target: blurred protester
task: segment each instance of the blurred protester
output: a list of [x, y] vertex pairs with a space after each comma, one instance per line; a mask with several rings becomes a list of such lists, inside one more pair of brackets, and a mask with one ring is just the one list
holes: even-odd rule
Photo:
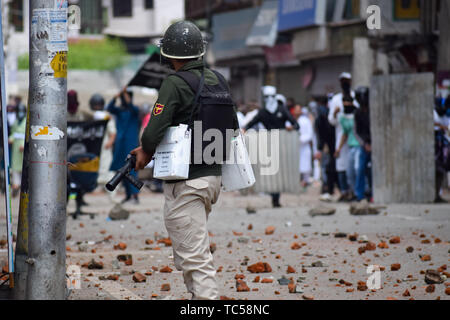
[[91, 116], [90, 114], [85, 111], [83, 111], [79, 110], [79, 104], [78, 95], [77, 91], [73, 90], [69, 90], [67, 94], [68, 95], [67, 108], [68, 113], [67, 116], [67, 121], [70, 122], [80, 122], [88, 120], [90, 120]]
[[435, 203], [447, 203], [441, 196], [442, 189], [445, 178], [445, 174], [450, 170], [450, 142], [448, 139], [450, 127], [450, 117], [447, 116], [447, 113], [450, 108], [450, 97], [447, 98], [444, 104], [437, 98], [435, 103], [434, 118], [435, 142], [436, 181]]
[[[294, 110], [300, 109], [300, 114], [298, 118], [298, 122], [300, 129], [300, 134], [299, 138], [300, 142], [300, 161], [299, 168], [301, 179], [301, 183], [303, 188], [305, 188], [309, 185], [312, 172], [312, 146], [313, 136], [314, 132], [312, 123], [309, 117], [309, 112], [307, 108], [297, 105]], [[294, 112], [297, 114], [298, 110]]]
[[[257, 124], [262, 123], [267, 130], [279, 130], [286, 129], [286, 121], [290, 122], [294, 129], [298, 131], [299, 127], [297, 122], [287, 109], [285, 104], [286, 100], [281, 99], [279, 102], [277, 99], [277, 91], [275, 87], [271, 86], [263, 86], [262, 90], [264, 102], [264, 108], [261, 108], [256, 115], [244, 128], [244, 130], [248, 130]], [[275, 193], [271, 194], [272, 200], [272, 205], [275, 209], [281, 207], [280, 202], [280, 193]]]
[[346, 173], [349, 190], [349, 195], [347, 199], [348, 201], [354, 200], [355, 194], [356, 176], [358, 168], [360, 145], [355, 135], [355, 124], [354, 115], [356, 107], [352, 104], [350, 105], [344, 105], [344, 113], [339, 117], [339, 121], [341, 128], [342, 126], [343, 133], [337, 149], [335, 153], [335, 157], [338, 158], [341, 151], [345, 144], [348, 146], [348, 160]]
[[[351, 90], [352, 77], [350, 73], [344, 72], [339, 76], [342, 92], [335, 95], [333, 97], [329, 104], [330, 109], [328, 119], [330, 124], [335, 127], [336, 135], [336, 149], [338, 148], [342, 138], [343, 132], [342, 126], [339, 120], [344, 113], [344, 106], [352, 107], [350, 106], [360, 107], [354, 100], [355, 96], [355, 92]], [[336, 159], [336, 169], [338, 176], [338, 182], [341, 195], [338, 201], [349, 201], [352, 197], [348, 183], [346, 172], [348, 168], [349, 158], [349, 149], [347, 143], [344, 143], [342, 147], [339, 151], [338, 156]]]
[[360, 87], [356, 89], [356, 99], [361, 107], [355, 111], [355, 129], [356, 137], [360, 143], [359, 162], [357, 172], [355, 191], [357, 201], [360, 201], [364, 199], [366, 194], [366, 180], [368, 183], [369, 195], [369, 199], [371, 199], [372, 184], [371, 163], [371, 141], [370, 120], [369, 97], [369, 88], [365, 87]]
[[101, 149], [100, 158], [100, 162], [98, 184], [104, 187], [109, 180], [111, 180], [114, 175], [114, 172], [110, 170], [112, 159], [112, 150], [117, 134], [115, 121], [113, 117], [105, 110], [105, 101], [102, 95], [98, 94], [94, 94], [89, 101], [90, 108], [93, 113], [93, 120], [95, 121], [108, 120], [108, 123], [106, 127], [105, 136], [103, 140]]
[[318, 144], [317, 145], [317, 151], [315, 154], [315, 159], [321, 160], [322, 174], [322, 182], [321, 195], [320, 199], [323, 201], [331, 201], [331, 197], [334, 193], [334, 188], [338, 181], [336, 169], [336, 163], [334, 155], [336, 142], [335, 133], [335, 129], [328, 121], [329, 110], [328, 105], [328, 98], [325, 97], [318, 99], [318, 115], [315, 122], [315, 128], [317, 135]]
[[[293, 116], [293, 110], [296, 106], [297, 105], [294, 98], [290, 97], [287, 100], [286, 106], [289, 111], [290, 111]], [[295, 119], [295, 116], [294, 117]]]
[[[245, 115], [244, 121], [241, 123], [243, 124], [239, 123], [240, 124], [240, 128], [245, 128], [248, 123], [255, 118], [255, 117], [258, 113], [260, 109], [260, 107], [256, 101], [251, 101], [247, 106], [247, 112]], [[256, 130], [264, 129], [264, 125], [262, 123], [258, 123], [252, 127], [250, 127]]]
[[[139, 108], [132, 103], [133, 93], [126, 88], [116, 95], [108, 105], [106, 109], [108, 111], [116, 117], [116, 123], [117, 135], [114, 143], [113, 156], [113, 160], [111, 164], [110, 170], [116, 171], [120, 169], [125, 163], [126, 158], [129, 153], [139, 145]], [[123, 181], [126, 193], [126, 198], [121, 202], [124, 203], [132, 200], [137, 205], [139, 202], [138, 196], [139, 190], [126, 180]], [[130, 174], [137, 178], [136, 171], [132, 170]], [[116, 102], [120, 97], [120, 106], [116, 106]]]
[[11, 132], [9, 138], [9, 143], [12, 144], [12, 156], [11, 154], [12, 161], [11, 165], [12, 175], [12, 194], [14, 198], [20, 193], [23, 159], [25, 139], [26, 123], [26, 118], [27, 112], [26, 107], [22, 104], [18, 104], [16, 111], [16, 120], [15, 124], [11, 128]]

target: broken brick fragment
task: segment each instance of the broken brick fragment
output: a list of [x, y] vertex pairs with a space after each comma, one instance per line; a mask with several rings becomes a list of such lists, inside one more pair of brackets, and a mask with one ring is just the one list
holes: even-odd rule
[[364, 253], [366, 250], [366, 248], [367, 247], [363, 246], [358, 248], [358, 252], [360, 255]]
[[133, 277], [133, 281], [137, 283], [147, 282], [146, 281], [146, 276], [145, 276], [142, 274], [138, 272], [137, 272], [135, 273], [134, 273]]
[[441, 239], [437, 238], [434, 240], [435, 244], [441, 243], [443, 241]]
[[376, 244], [372, 242], [368, 242], [365, 247], [366, 250], [368, 251], [372, 251], [376, 250]]
[[401, 264], [395, 263], [396, 264], [392, 264], [391, 267], [391, 271], [397, 271], [401, 268]]
[[252, 273], [268, 273], [272, 272], [272, 268], [271, 267], [268, 263], [264, 262], [258, 262], [258, 263], [248, 266], [247, 269], [249, 271]]
[[157, 241], [158, 244], [165, 244], [166, 247], [168, 247], [172, 246], [172, 242], [170, 238], [164, 238]]
[[358, 281], [358, 285], [357, 287], [358, 291], [366, 291], [368, 288], [365, 282], [361, 281]]
[[253, 230], [253, 225], [251, 224], [249, 224], [247, 228], [247, 230]]
[[347, 288], [346, 291], [347, 292], [349, 293], [354, 292], [354, 288]]
[[296, 273], [296, 271], [293, 267], [289, 266], [288, 267], [286, 272], [289, 274], [292, 273]]
[[296, 286], [294, 282], [292, 280], [288, 285], [289, 294], [290, 293], [296, 293]]
[[110, 275], [106, 278], [109, 280], [116, 281], [119, 279], [119, 276], [117, 275]]
[[255, 283], [259, 283], [260, 281], [260, 276], [256, 276], [253, 281]]
[[241, 274], [236, 274], [235, 278], [236, 280], [240, 279], [244, 279], [245, 277], [245, 275]]
[[170, 291], [171, 289], [170, 284], [162, 284], [161, 289], [161, 291]]
[[173, 270], [168, 266], [166, 266], [161, 269], [160, 270], [161, 273], [171, 273]]
[[261, 280], [261, 284], [262, 283], [264, 284], [273, 283], [273, 279], [265, 278]]
[[388, 249], [389, 247], [387, 243], [385, 242], [380, 242], [378, 245], [379, 248], [384, 249]]
[[233, 231], [233, 234], [236, 236], [241, 236], [244, 234], [241, 232], [237, 232]]
[[450, 295], [450, 287], [447, 287], [445, 290], [445, 294], [448, 295]]
[[146, 239], [145, 242], [146, 245], [151, 245], [155, 242], [154, 241], [150, 239]]
[[397, 244], [401, 242], [400, 237], [397, 236], [392, 238], [389, 240], [389, 243], [393, 244]]
[[312, 296], [307, 295], [303, 295], [302, 298], [305, 300], [314, 300], [314, 297]]
[[295, 242], [291, 244], [291, 249], [293, 250], [297, 250], [301, 249], [301, 245], [299, 243]]
[[127, 248], [127, 244], [122, 242], [120, 242], [116, 245], [114, 245], [114, 249], [117, 250], [125, 250]]
[[217, 246], [216, 243], [211, 243], [210, 246], [210, 251], [212, 254], [217, 250]]
[[238, 280], [236, 286], [237, 293], [238, 292], [246, 292], [250, 291], [250, 289], [246, 283], [246, 282], [242, 280]]
[[427, 286], [425, 291], [428, 293], [433, 293], [435, 290], [435, 286], [436, 285], [432, 284]]
[[265, 233], [266, 235], [270, 235], [274, 234], [275, 228], [274, 226], [270, 226], [265, 229]]
[[406, 289], [402, 295], [402, 296], [407, 297], [411, 296], [410, 295], [410, 293], [408, 289]]
[[412, 253], [414, 250], [414, 248], [410, 246], [406, 248], [406, 250], [408, 253]]
[[432, 260], [431, 259], [431, 256], [429, 255], [425, 255], [421, 257], [421, 260], [425, 262], [428, 261]]

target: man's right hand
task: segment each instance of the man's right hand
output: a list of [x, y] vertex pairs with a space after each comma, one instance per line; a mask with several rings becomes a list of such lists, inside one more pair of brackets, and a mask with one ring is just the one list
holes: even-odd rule
[[135, 171], [138, 171], [144, 169], [148, 164], [151, 160], [153, 155], [149, 155], [141, 148], [143, 147], [138, 147], [129, 153], [136, 156], [136, 162]]

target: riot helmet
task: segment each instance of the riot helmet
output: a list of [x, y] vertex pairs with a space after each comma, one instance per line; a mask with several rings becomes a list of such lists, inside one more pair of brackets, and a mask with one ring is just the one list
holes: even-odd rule
[[161, 55], [167, 58], [176, 59], [193, 59], [201, 57], [206, 53], [206, 43], [203, 38], [201, 32], [197, 26], [191, 22], [187, 21], [180, 21], [171, 25], [166, 31], [160, 42]]
[[95, 94], [90, 98], [89, 103], [91, 110], [95, 111], [104, 109], [105, 101], [102, 95], [98, 94]]

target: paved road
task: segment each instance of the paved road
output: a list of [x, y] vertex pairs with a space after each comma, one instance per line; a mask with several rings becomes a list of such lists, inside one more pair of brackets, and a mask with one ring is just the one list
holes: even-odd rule
[[[335, 215], [312, 217], [308, 215], [309, 210], [319, 204], [317, 200], [318, 189], [317, 185], [299, 196], [282, 195], [283, 209], [270, 209], [270, 197], [263, 195], [242, 196], [237, 193], [222, 194], [210, 217], [209, 226], [212, 242], [217, 248], [214, 254], [216, 268], [221, 271], [217, 273], [221, 296], [237, 299], [303, 299], [308, 296], [317, 299], [450, 299], [445, 293], [446, 284], [436, 284], [434, 293], [427, 293], [423, 271], [449, 265], [450, 251], [450, 205], [391, 205], [374, 216], [352, 216], [349, 212], [349, 205], [332, 203], [325, 205], [337, 208]], [[162, 218], [163, 198], [161, 194], [155, 194], [145, 191], [141, 196], [141, 205], [126, 205], [131, 212], [130, 219], [123, 221], [108, 221], [108, 212], [113, 206], [108, 196], [100, 193], [87, 196], [86, 201], [91, 205], [84, 210], [98, 213], [94, 220], [86, 216], [76, 220], [68, 219], [67, 227], [68, 241], [67, 264], [80, 266], [94, 259], [103, 263], [105, 268], [98, 270], [90, 270], [81, 266], [81, 289], [73, 290], [69, 299], [189, 299], [191, 295], [186, 292], [181, 273], [175, 270], [172, 258], [172, 249], [156, 241], [167, 236]], [[386, 267], [380, 273], [381, 289], [358, 291], [358, 281], [366, 282], [368, 278], [367, 267], [372, 265]], [[348, 237], [336, 238], [336, 233], [357, 234], [377, 245], [384, 240], [390, 248], [379, 248], [359, 254], [357, 249], [367, 245], [356, 241], [350, 241]], [[258, 262], [268, 262], [273, 272], [260, 274], [251, 274], [246, 267]], [[236, 292], [236, 274], [242, 274], [251, 292]], [[280, 285], [277, 280], [283, 277], [292, 278], [300, 293], [289, 293], [288, 285]], [[118, 254], [131, 254], [133, 262], [130, 266], [115, 260]], [[135, 271], [148, 274], [146, 283], [135, 283], [132, 278]], [[253, 282], [256, 277], [273, 279], [272, 283]], [[265, 235], [265, 229], [270, 226], [276, 227], [273, 235]], [[118, 275], [118, 281], [98, 279], [110, 275]], [[6, 262], [6, 252], [0, 248], [0, 263]], [[113, 249], [121, 241], [128, 247], [124, 250]], [[400, 237], [400, 243], [392, 244], [388, 241], [395, 236]], [[159, 272], [166, 265], [175, 271], [169, 273]], [[391, 271], [391, 264], [401, 264], [399, 271]], [[247, 207], [256, 208], [256, 214], [247, 214]], [[5, 230], [4, 218], [0, 217], [0, 231]], [[161, 291], [161, 285], [170, 284], [170, 291]], [[294, 241], [302, 247], [297, 250], [290, 249]], [[431, 261], [421, 261], [423, 255], [430, 255]], [[288, 265], [295, 269], [294, 273], [287, 273]], [[406, 247], [414, 247], [412, 254], [406, 251]], [[411, 296], [402, 296], [407, 288]], [[147, 239], [152, 240], [154, 244], [146, 244]], [[69, 211], [74, 208], [71, 202]]]

